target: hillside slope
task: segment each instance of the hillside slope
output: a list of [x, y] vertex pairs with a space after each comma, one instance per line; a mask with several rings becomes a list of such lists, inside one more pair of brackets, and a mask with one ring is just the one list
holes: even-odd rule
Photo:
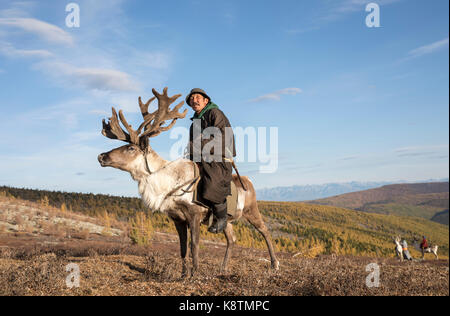
[[440, 212], [436, 213], [431, 220], [448, 226], [449, 224], [449, 211], [447, 208], [447, 210]]
[[432, 219], [435, 214], [448, 209], [449, 205], [449, 182], [440, 182], [438, 183], [426, 183], [404, 184], [387, 185], [380, 188], [373, 189], [344, 194], [328, 198], [308, 201], [310, 203], [335, 206], [374, 213], [399, 215], [404, 216], [415, 216], [428, 219]]
[[[330, 206], [316, 205], [298, 202], [259, 202], [259, 207], [265, 217], [266, 221], [272, 232], [286, 248], [292, 251], [314, 248], [319, 249], [319, 253], [330, 254], [344, 254], [361, 255], [377, 257], [389, 257], [394, 255], [392, 237], [399, 236], [406, 239], [411, 246], [411, 250], [414, 257], [419, 257], [418, 247], [421, 236], [426, 235], [431, 242], [439, 245], [439, 251], [441, 255], [448, 256], [449, 248], [449, 227], [444, 225], [421, 218], [368, 213]], [[256, 234], [254, 238], [260, 240]], [[262, 243], [258, 246], [263, 247]]]

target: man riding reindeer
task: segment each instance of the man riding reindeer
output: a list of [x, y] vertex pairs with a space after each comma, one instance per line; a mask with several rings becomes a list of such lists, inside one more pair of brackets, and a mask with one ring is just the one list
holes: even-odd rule
[[189, 155], [189, 159], [197, 163], [200, 171], [201, 177], [198, 188], [202, 202], [208, 206], [212, 211], [215, 218], [215, 223], [207, 230], [213, 233], [220, 233], [227, 227], [227, 196], [231, 194], [232, 168], [232, 157], [236, 156], [234, 137], [229, 120], [216, 104], [211, 101], [211, 99], [203, 89], [195, 88], [190, 91], [186, 98], [186, 103], [195, 111], [194, 115], [191, 119], [193, 122], [190, 128], [190, 140], [188, 145]]

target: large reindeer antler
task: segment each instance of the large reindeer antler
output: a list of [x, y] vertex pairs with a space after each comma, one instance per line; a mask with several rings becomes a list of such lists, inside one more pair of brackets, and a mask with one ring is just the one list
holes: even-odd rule
[[[139, 96], [138, 100], [140, 108], [144, 121], [137, 130], [134, 130], [126, 120], [121, 110], [119, 112], [119, 116], [120, 120], [127, 131], [126, 133], [120, 125], [115, 108], [112, 106], [112, 115], [107, 124], [103, 118], [103, 125], [102, 134], [111, 139], [116, 139], [138, 145], [142, 144], [142, 140], [146, 140], [147, 137], [154, 137], [160, 134], [161, 132], [166, 131], [173, 127], [177, 119], [186, 117], [187, 109], [182, 113], [177, 112], [185, 101], [180, 102], [172, 111], [168, 107], [182, 94], [178, 94], [171, 97], [167, 95], [167, 87], [163, 89], [163, 94], [159, 94], [154, 88], [152, 91], [155, 96], [150, 99], [144, 104]], [[155, 98], [158, 99], [158, 109], [152, 113], [148, 113], [148, 108], [150, 104]], [[173, 120], [168, 126], [163, 126], [166, 120]], [[145, 126], [144, 132], [141, 134], [142, 130]]]
[[[141, 111], [143, 116], [146, 121], [150, 118], [150, 125], [146, 125], [145, 131], [142, 135], [143, 138], [145, 136], [150, 137], [154, 137], [158, 135], [162, 132], [166, 131], [173, 127], [177, 119], [186, 117], [187, 109], [182, 113], [177, 112], [185, 102], [181, 101], [172, 111], [168, 108], [174, 101], [182, 95], [179, 94], [169, 97], [167, 93], [168, 88], [167, 87], [163, 89], [163, 94], [159, 94], [155, 89], [152, 89], [152, 93], [156, 96], [151, 99], [144, 106], [140, 101]], [[154, 112], [148, 115], [148, 104], [156, 98], [158, 99], [158, 109]], [[164, 127], [163, 126], [166, 120], [173, 120], [170, 124]], [[146, 110], [144, 114], [143, 109]]]

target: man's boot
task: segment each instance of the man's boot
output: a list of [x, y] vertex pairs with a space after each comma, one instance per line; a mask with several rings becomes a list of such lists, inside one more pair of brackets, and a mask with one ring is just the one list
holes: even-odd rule
[[214, 224], [210, 227], [209, 227], [208, 231], [212, 233], [221, 233], [226, 228], [227, 224], [227, 206], [226, 199], [224, 203], [214, 204], [212, 209], [216, 220]]

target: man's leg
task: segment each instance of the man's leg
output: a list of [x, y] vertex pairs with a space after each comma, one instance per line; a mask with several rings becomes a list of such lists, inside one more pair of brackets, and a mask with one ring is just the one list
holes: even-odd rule
[[215, 224], [212, 225], [208, 230], [209, 232], [214, 233], [221, 233], [226, 228], [227, 224], [227, 202], [226, 200], [222, 203], [214, 204], [212, 208], [213, 212], [214, 215], [216, 219]]

